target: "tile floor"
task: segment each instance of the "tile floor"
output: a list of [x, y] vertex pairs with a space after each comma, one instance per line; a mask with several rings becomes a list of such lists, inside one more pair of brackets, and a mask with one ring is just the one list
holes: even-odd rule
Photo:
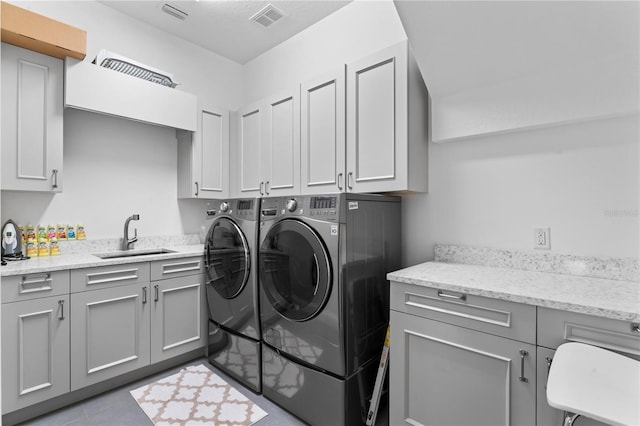
[[92, 426], [154, 426], [146, 415], [139, 407], [129, 391], [174, 373], [187, 366], [192, 365], [203, 364], [218, 374], [226, 381], [268, 413], [266, 417], [255, 423], [256, 426], [293, 426], [306, 425], [304, 423], [265, 398], [250, 391], [233, 379], [209, 364], [206, 358], [200, 358], [190, 362], [110, 391], [21, 424], [27, 426]]

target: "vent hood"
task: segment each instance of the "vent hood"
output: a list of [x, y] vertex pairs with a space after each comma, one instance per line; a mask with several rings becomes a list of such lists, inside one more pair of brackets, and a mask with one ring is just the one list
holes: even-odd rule
[[[65, 62], [64, 100], [65, 106], [119, 117], [189, 131], [195, 131], [197, 126], [197, 96], [165, 85], [143, 79], [85, 61], [67, 58]], [[143, 74], [145, 70], [160, 76], [161, 79], [168, 78], [173, 82], [172, 75], [129, 60], [136, 73]]]
[[93, 62], [97, 65], [110, 69], [167, 87], [175, 88], [178, 84], [173, 81], [173, 74], [155, 68], [138, 62], [115, 53], [102, 49], [98, 54], [96, 58]]

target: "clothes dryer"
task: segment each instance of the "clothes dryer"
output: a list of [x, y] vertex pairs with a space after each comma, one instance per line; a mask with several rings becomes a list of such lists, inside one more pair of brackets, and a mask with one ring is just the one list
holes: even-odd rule
[[260, 207], [260, 198], [234, 199], [222, 201], [217, 209], [206, 212], [212, 219], [205, 242], [206, 291], [209, 317], [208, 361], [218, 367], [254, 391], [261, 392], [261, 339], [257, 274], [257, 256], [258, 222]]
[[262, 199], [259, 255], [261, 322], [263, 342], [263, 394], [303, 420], [313, 425], [364, 424], [389, 319], [389, 287], [386, 274], [400, 267], [400, 201], [397, 197], [341, 193], [337, 194]]

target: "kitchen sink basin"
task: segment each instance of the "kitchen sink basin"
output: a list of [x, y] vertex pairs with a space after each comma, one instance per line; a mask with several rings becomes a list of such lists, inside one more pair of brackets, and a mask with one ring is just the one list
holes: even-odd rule
[[102, 259], [106, 259], [123, 258], [145, 256], [161, 254], [168, 253], [173, 253], [176, 251], [162, 248], [157, 249], [148, 249], [130, 250], [126, 250], [104, 253], [94, 253], [93, 255]]

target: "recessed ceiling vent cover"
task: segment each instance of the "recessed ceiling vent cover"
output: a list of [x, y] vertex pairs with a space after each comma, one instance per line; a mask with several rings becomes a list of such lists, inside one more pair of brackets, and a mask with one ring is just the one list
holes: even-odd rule
[[162, 11], [178, 19], [182, 20], [186, 20], [187, 16], [188, 18], [188, 13], [169, 3], [164, 3], [162, 6]]
[[251, 17], [249, 19], [263, 26], [264, 27], [268, 27], [285, 16], [286, 16], [282, 11], [271, 4], [270, 3]]

